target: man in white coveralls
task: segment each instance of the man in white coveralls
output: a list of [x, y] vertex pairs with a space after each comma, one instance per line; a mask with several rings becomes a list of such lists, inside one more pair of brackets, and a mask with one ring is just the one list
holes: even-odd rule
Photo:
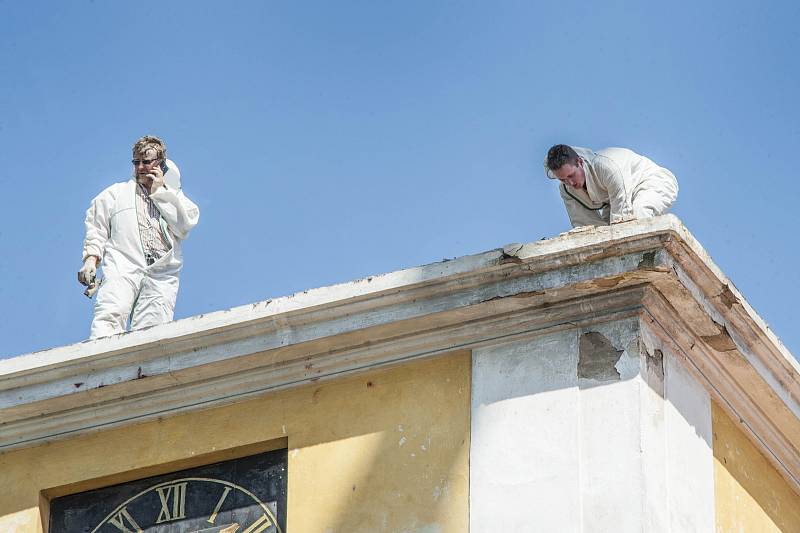
[[98, 292], [90, 334], [92, 339], [125, 331], [129, 317], [132, 330], [172, 321], [179, 282], [179, 274], [182, 264], [181, 242], [198, 222], [200, 209], [180, 191], [180, 173], [174, 163], [166, 159], [166, 145], [155, 136], [144, 136], [133, 145], [133, 178], [127, 181], [113, 184], [92, 200], [85, 219], [86, 233], [83, 248], [83, 266], [78, 273], [79, 282], [90, 287], [94, 287], [97, 267], [102, 260], [104, 278]]
[[624, 148], [606, 148], [596, 152], [589, 149], [559, 144], [549, 149], [544, 164], [546, 175], [561, 182], [560, 193], [573, 227], [607, 225], [637, 219], [656, 216], [665, 213], [676, 199], [678, 191], [677, 179], [668, 169], [659, 166], [646, 157]]

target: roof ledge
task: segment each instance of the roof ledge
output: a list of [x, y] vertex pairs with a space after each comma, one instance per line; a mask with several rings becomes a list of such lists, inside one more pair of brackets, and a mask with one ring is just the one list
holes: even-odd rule
[[669, 343], [710, 392], [746, 431], [800, 493], [800, 454], [794, 444], [800, 442], [800, 366], [677, 218], [668, 215], [610, 226], [575, 230], [545, 241], [510, 245], [488, 252], [307, 291], [129, 333], [25, 355], [0, 361], [0, 452], [104, 428], [220, 404], [278, 389], [460, 348], [469, 348], [637, 313], [651, 322], [653, 333]]

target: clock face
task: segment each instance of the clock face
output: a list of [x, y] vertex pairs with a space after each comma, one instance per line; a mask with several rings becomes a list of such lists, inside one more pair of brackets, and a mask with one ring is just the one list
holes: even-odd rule
[[235, 460], [228, 461], [54, 499], [51, 503], [50, 533], [283, 533], [285, 529], [286, 485], [286, 450], [279, 450]]

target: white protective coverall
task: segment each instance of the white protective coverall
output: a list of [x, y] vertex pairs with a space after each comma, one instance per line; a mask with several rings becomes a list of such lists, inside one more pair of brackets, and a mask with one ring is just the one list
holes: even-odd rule
[[86, 236], [83, 248], [83, 260], [92, 255], [102, 258], [104, 280], [97, 295], [90, 335], [91, 339], [124, 332], [130, 316], [132, 330], [172, 321], [179, 283], [179, 274], [182, 264], [181, 242], [199, 221], [199, 208], [178, 189], [164, 185], [150, 195], [160, 214], [160, 228], [172, 248], [151, 265], [147, 265], [140, 236], [136, 205], [136, 179], [115, 183], [94, 198], [86, 214]]
[[[665, 213], [677, 198], [678, 188], [676, 177], [667, 169], [659, 166], [646, 157], [624, 148], [607, 148], [595, 152], [588, 148], [572, 147], [582, 159], [586, 189], [577, 189], [561, 183], [560, 193], [573, 227], [602, 225], [655, 216]], [[550, 179], [558, 179], [547, 166], [545, 160], [545, 172]]]

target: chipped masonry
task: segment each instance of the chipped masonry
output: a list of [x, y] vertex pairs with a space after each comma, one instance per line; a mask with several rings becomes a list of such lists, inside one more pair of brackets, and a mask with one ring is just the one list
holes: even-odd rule
[[577, 374], [579, 378], [601, 381], [614, 381], [620, 379], [620, 374], [616, 366], [622, 356], [624, 350], [617, 349], [602, 333], [592, 331], [581, 335], [579, 345], [579, 357], [577, 367]]

